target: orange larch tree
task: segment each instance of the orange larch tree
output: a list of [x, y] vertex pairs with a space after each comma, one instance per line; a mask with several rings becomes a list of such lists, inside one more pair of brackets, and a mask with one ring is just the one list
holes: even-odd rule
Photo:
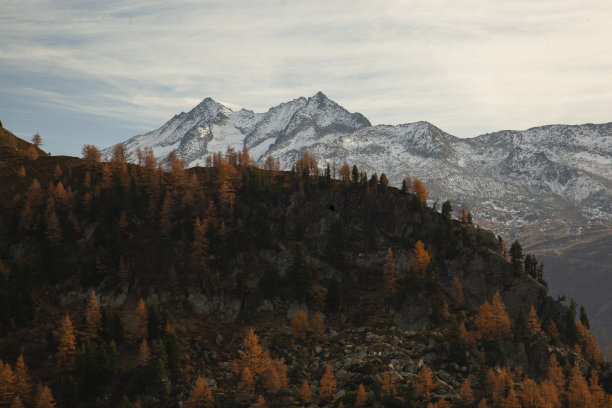
[[512, 338], [512, 329], [509, 317], [507, 313], [504, 305], [499, 291], [496, 291], [493, 297], [491, 305], [494, 318], [496, 340], [507, 339]]
[[312, 396], [312, 392], [310, 387], [308, 381], [304, 380], [300, 388], [299, 393], [298, 395], [300, 400], [305, 404], [309, 404], [311, 402]]
[[143, 299], [140, 297], [136, 310], [136, 315], [134, 327], [134, 332], [137, 338], [142, 338], [146, 337], [147, 333], [148, 319], [148, 313], [146, 305]]
[[248, 402], [253, 400], [255, 389], [255, 383], [253, 373], [248, 366], [245, 366], [242, 371], [241, 377], [237, 387], [236, 395], [236, 399], [242, 402]]
[[139, 365], [145, 367], [149, 365], [151, 358], [151, 353], [150, 348], [147, 341], [146, 337], [147, 336], [143, 337], [139, 347], [139, 352], [138, 357]]
[[577, 364], [572, 369], [571, 375], [567, 389], [567, 398], [568, 408], [591, 408], [591, 394], [588, 385]]
[[419, 198], [423, 203], [426, 202], [427, 196], [428, 198], [428, 193], [424, 185], [418, 178], [414, 178], [413, 181], [412, 190]]
[[528, 316], [527, 326], [528, 332], [532, 335], [534, 335], [540, 332], [541, 332], [541, 328], [538, 316], [533, 305], [532, 305], [529, 312], [529, 318]]
[[292, 334], [295, 340], [296, 339], [304, 340], [310, 330], [310, 327], [306, 313], [303, 310], [299, 309], [294, 315], [290, 323]]
[[48, 386], [38, 384], [37, 391], [35, 399], [35, 408], [53, 408], [57, 405]]
[[325, 325], [323, 319], [323, 315], [319, 312], [315, 312], [310, 318], [310, 328], [313, 334], [317, 339], [321, 337], [325, 332]]
[[436, 382], [433, 377], [430, 369], [425, 365], [420, 371], [418, 375], [417, 386], [417, 393], [421, 395], [428, 402], [431, 398], [431, 394], [436, 386]]
[[336, 395], [336, 379], [333, 373], [333, 370], [329, 362], [326, 366], [326, 370], [323, 376], [320, 381], [320, 385], [319, 392], [320, 398], [325, 401], [330, 401], [334, 399]]
[[97, 297], [95, 291], [91, 289], [90, 298], [86, 310], [87, 329], [87, 333], [90, 338], [94, 338], [97, 337], [97, 332], [101, 325], [102, 317]]
[[429, 253], [425, 248], [423, 242], [419, 240], [416, 242], [415, 246], [412, 251], [412, 266], [416, 279], [424, 283], [427, 279], [427, 269], [430, 263], [431, 259]]
[[529, 378], [525, 378], [521, 383], [520, 387], [521, 393], [521, 401], [523, 408], [535, 408], [539, 395], [539, 387], [536, 382]]
[[76, 341], [74, 333], [72, 322], [68, 313], [66, 313], [62, 319], [60, 327], [60, 339], [58, 349], [58, 359], [62, 365], [70, 366], [73, 364], [74, 356], [76, 349]]
[[244, 341], [244, 352], [239, 363], [240, 367], [249, 367], [252, 374], [260, 375], [265, 370], [267, 362], [270, 358], [268, 354], [259, 343], [259, 337], [255, 334], [254, 329], [250, 328], [246, 331], [243, 343]]
[[468, 407], [466, 406], [471, 406], [474, 401], [474, 398], [473, 391], [467, 378], [463, 381], [459, 394], [459, 400], [462, 405]]
[[213, 402], [212, 393], [205, 380], [202, 376], [198, 376], [195, 383], [194, 387], [191, 391], [185, 403], [185, 408], [193, 408], [212, 407]]
[[15, 376], [15, 390], [18, 395], [22, 401], [28, 400], [30, 394], [31, 388], [30, 378], [28, 370], [24, 360], [23, 353], [18, 358], [15, 364], [14, 372]]
[[459, 306], [463, 304], [463, 288], [459, 279], [456, 275], [452, 281], [450, 293], [450, 297], [457, 306]]
[[397, 391], [396, 380], [396, 375], [393, 370], [389, 368], [389, 369], [384, 372], [381, 379], [381, 395], [391, 397], [395, 395]]
[[565, 376], [562, 369], [559, 364], [557, 359], [554, 354], [550, 355], [547, 374], [547, 379], [553, 383], [556, 388], [559, 395], [563, 395], [565, 384]]
[[266, 401], [265, 403], [265, 398], [261, 395], [260, 394], [257, 398], [257, 400], [252, 404], [251, 404], [249, 408], [267, 408]]
[[8, 407], [12, 403], [15, 398], [16, 394], [15, 385], [15, 376], [11, 367], [8, 363], [4, 364], [0, 359], [0, 406], [4, 407]]
[[367, 395], [364, 387], [363, 384], [360, 384], [357, 393], [355, 402], [355, 406], [358, 407], [362, 407], [366, 405], [367, 401]]

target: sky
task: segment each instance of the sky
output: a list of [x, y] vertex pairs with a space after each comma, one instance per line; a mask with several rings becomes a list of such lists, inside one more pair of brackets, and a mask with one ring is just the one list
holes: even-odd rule
[[398, 124], [425, 120], [460, 138], [506, 129], [521, 129], [555, 123], [571, 124], [612, 122], [612, 0], [438, 0], [420, 1], [310, 0], [306, 1], [270, 0], [178, 1], [4, 0], [0, 17], [0, 119], [5, 127], [26, 140], [38, 131], [43, 138], [43, 148], [53, 154], [79, 155], [84, 143], [103, 148], [157, 128], [178, 113], [189, 110], [207, 96], [236, 109], [242, 107], [261, 113], [280, 103], [321, 91], [351, 112], [362, 112], [373, 124]]

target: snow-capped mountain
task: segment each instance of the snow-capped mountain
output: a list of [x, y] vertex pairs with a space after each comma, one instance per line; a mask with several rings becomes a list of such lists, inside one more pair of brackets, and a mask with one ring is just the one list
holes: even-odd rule
[[263, 163], [268, 155], [279, 158], [283, 169], [288, 169], [307, 150], [322, 163], [355, 164], [362, 170], [386, 174], [392, 184], [399, 185], [406, 174], [423, 179], [429, 191], [431, 201], [451, 199], [455, 207], [462, 206], [472, 211], [476, 222], [510, 237], [524, 235], [526, 230], [551, 230], [571, 225], [612, 219], [612, 124], [567, 126], [555, 125], [534, 128], [524, 131], [503, 131], [466, 139], [457, 138], [426, 122], [419, 122], [394, 126], [384, 125], [373, 126], [362, 114], [349, 112], [320, 92], [309, 98], [302, 97], [271, 108], [263, 114], [243, 109], [235, 111], [207, 97], [189, 112], [177, 115], [157, 130], [133, 137], [124, 143], [128, 151], [134, 153], [137, 148], [152, 147], [158, 160], [163, 160], [173, 149], [190, 166], [202, 164], [208, 154], [225, 150], [229, 146], [239, 150], [246, 146], [256, 161]]

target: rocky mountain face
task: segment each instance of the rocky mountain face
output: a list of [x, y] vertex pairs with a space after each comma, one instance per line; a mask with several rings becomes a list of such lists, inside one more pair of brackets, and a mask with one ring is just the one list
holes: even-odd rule
[[[502, 131], [465, 139], [455, 137], [426, 122], [419, 122], [394, 126], [384, 125], [371, 126], [369, 120], [357, 113], [350, 113], [319, 92], [311, 98], [299, 98], [272, 108], [264, 114], [243, 110], [236, 112], [208, 98], [191, 111], [176, 116], [159, 129], [130, 139], [125, 144], [130, 152], [150, 145], [161, 160], [173, 149], [191, 166], [204, 163], [205, 155], [231, 147], [238, 150], [245, 146], [261, 165], [269, 155], [279, 158], [283, 169], [290, 169], [297, 158], [307, 150], [322, 164], [331, 163], [356, 165], [362, 171], [385, 173], [392, 184], [398, 186], [407, 173], [424, 181], [429, 193], [429, 204], [450, 199], [454, 208], [466, 208], [472, 213], [475, 223], [499, 233], [508, 241], [518, 238], [526, 249], [562, 265], [568, 245], [608, 238], [612, 213], [612, 124], [558, 125], [543, 126], [521, 131]], [[601, 342], [607, 344], [612, 338], [602, 335], [604, 322], [612, 318], [612, 313], [602, 312], [606, 299], [598, 296], [594, 299], [561, 276], [584, 280], [598, 286], [612, 287], [612, 282], [595, 281], [590, 275], [593, 267], [580, 263], [558, 276], [546, 274], [554, 293], [566, 293], [581, 303], [590, 305], [589, 309], [594, 315], [594, 326]], [[598, 263], [600, 269], [610, 272], [610, 265], [605, 263], [606, 251], [592, 253], [589, 261]]]

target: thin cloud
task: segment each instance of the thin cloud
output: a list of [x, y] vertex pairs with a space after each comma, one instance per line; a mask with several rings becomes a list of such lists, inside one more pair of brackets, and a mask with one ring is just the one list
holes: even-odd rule
[[[521, 128], [550, 123], [608, 122], [612, 111], [612, 25], [612, 3], [592, 0], [493, 1], [489, 0], [439, 1], [391, 1], [374, 3], [365, 1], [306, 2], [268, 1], [183, 1], [170, 3], [159, 1], [55, 2], [41, 1], [8, 1], [0, 18], [0, 35], [3, 40], [0, 58], [0, 113], [11, 118], [11, 110], [46, 110], [78, 122], [80, 113], [123, 122], [114, 139], [106, 134], [90, 142], [108, 146], [125, 135], [127, 121], [142, 125], [142, 131], [153, 129], [180, 111], [186, 111], [208, 96], [259, 112], [284, 101], [322, 91], [351, 111], [360, 111], [374, 123], [395, 124], [427, 119], [451, 134], [464, 137], [505, 128]], [[30, 78], [46, 78], [45, 82], [31, 82]]]

